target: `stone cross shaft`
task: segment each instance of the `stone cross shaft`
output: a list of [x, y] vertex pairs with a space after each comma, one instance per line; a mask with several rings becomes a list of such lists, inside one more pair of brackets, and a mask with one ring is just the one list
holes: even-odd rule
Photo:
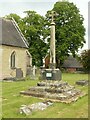
[[54, 19], [55, 13], [56, 12], [52, 11], [51, 16], [52, 20], [51, 21], [51, 30], [50, 39], [51, 37], [50, 42], [50, 68], [55, 69], [56, 63], [55, 49], [55, 26]]

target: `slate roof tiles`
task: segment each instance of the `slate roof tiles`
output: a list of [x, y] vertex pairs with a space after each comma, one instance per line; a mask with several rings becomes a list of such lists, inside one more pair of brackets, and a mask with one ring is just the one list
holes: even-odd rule
[[18, 26], [14, 20], [9, 20], [1, 18], [0, 19], [0, 25], [2, 34], [0, 34], [0, 44], [10, 46], [20, 47], [24, 48], [28, 48], [28, 44], [26, 40], [20, 30]]

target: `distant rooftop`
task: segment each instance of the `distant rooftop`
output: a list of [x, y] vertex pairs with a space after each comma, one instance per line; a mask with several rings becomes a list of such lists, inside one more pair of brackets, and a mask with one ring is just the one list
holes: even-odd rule
[[75, 58], [71, 56], [69, 56], [64, 62], [63, 66], [61, 67], [68, 68], [82, 68], [83, 67], [81, 63]]

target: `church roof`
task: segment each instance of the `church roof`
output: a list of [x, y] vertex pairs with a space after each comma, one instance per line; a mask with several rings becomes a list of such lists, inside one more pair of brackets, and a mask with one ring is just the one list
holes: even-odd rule
[[1, 31], [0, 38], [0, 44], [10, 46], [20, 47], [24, 48], [28, 48], [28, 44], [25, 38], [19, 28], [17, 24], [13, 18], [13, 20], [9, 20], [2, 18], [0, 18], [0, 26], [1, 30], [0, 31]]
[[67, 68], [82, 68], [83, 67], [81, 63], [75, 58], [71, 56], [70, 56], [64, 61], [64, 65], [63, 63], [62, 67]]

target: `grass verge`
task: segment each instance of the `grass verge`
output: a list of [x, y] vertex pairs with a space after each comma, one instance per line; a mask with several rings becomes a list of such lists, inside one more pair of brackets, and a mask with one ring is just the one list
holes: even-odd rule
[[[43, 101], [39, 99], [34, 97], [32, 97], [24, 96], [19, 94], [20, 92], [21, 91], [26, 90], [31, 86], [35, 86], [37, 84], [38, 80], [25, 80], [27, 81], [10, 82], [3, 82], [2, 85], [2, 101], [3, 99], [2, 105], [2, 109], [3, 115], [2, 113], [3, 118], [87, 118], [88, 116], [88, 95], [81, 98], [77, 101], [73, 103], [69, 104], [61, 103], [55, 103], [51, 106], [46, 109], [47, 110], [42, 111], [38, 111], [34, 112], [30, 115], [27, 116], [23, 115], [20, 114], [19, 111], [20, 106], [24, 104], [29, 105], [33, 103], [35, 103], [41, 101]], [[88, 75], [86, 74], [77, 74], [63, 73], [62, 75], [62, 79], [63, 81], [67, 81], [69, 84], [73, 85], [77, 88], [80, 89], [85, 92], [88, 93], [88, 87], [86, 86], [81, 86], [75, 85], [75, 83], [77, 80], [81, 80], [83, 79], [87, 80], [88, 79]]]

